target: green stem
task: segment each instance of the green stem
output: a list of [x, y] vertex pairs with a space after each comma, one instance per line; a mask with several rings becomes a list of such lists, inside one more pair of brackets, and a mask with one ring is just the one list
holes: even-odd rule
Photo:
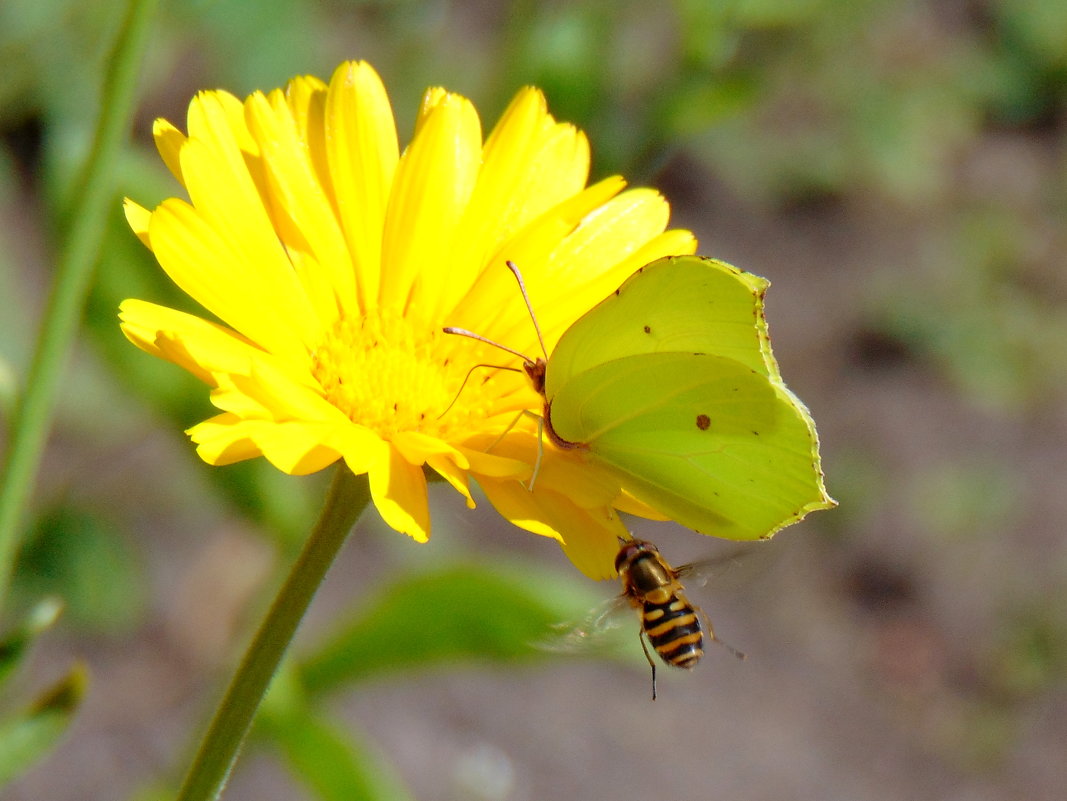
[[81, 317], [84, 302], [103, 238], [107, 214], [114, 199], [115, 164], [130, 127], [143, 54], [148, 42], [149, 22], [158, 0], [130, 0], [105, 73], [101, 99], [101, 115], [97, 123], [92, 148], [80, 179], [72, 191], [68, 233], [59, 255], [55, 282], [45, 311], [35, 352], [27, 375], [25, 389], [12, 414], [10, 436], [0, 488], [0, 607], [6, 600], [24, 512], [43, 451], [60, 377]]
[[303, 550], [270, 608], [237, 670], [204, 738], [179, 794], [178, 801], [208, 801], [218, 798], [224, 787], [243, 741], [273, 676], [308, 606], [354, 523], [369, 500], [369, 487], [365, 477], [356, 477], [342, 463], [337, 469], [322, 512]]

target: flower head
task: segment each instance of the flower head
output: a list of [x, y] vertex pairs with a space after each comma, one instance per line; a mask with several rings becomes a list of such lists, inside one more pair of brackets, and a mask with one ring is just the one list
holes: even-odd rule
[[695, 251], [691, 233], [666, 229], [669, 206], [651, 189], [626, 189], [618, 176], [587, 186], [590, 147], [581, 131], [553, 119], [539, 90], [522, 89], [484, 141], [478, 115], [469, 100], [438, 88], [426, 91], [411, 140], [401, 151], [389, 101], [379, 76], [364, 62], [340, 65], [328, 85], [313, 77], [295, 78], [283, 89], [239, 99], [222, 91], [202, 92], [190, 103], [186, 134], [160, 119], [153, 130], [160, 154], [189, 197], [167, 199], [152, 212], [127, 199], [126, 219], [172, 280], [218, 322], [137, 300], [121, 305], [122, 330], [135, 345], [190, 371], [211, 388], [210, 400], [221, 412], [188, 430], [202, 459], [218, 466], [262, 455], [287, 474], [308, 474], [343, 458], [354, 473], [368, 475], [373, 501], [387, 524], [422, 541], [430, 535], [425, 468], [435, 472], [471, 501], [470, 479], [475, 477], [504, 516], [529, 530], [559, 539], [576, 564], [591, 576], [609, 576], [621, 526], [614, 511], [628, 503], [613, 484], [559, 452], [546, 453], [533, 493], [525, 490], [538, 449], [535, 422], [516, 413], [540, 409], [540, 399], [520, 372], [489, 368], [471, 366], [504, 364], [500, 353], [487, 345], [443, 334], [443, 325], [464, 326], [520, 350], [536, 353], [535, 333], [505, 261], [519, 263], [550, 347], [566, 327], [638, 267], [660, 256]]

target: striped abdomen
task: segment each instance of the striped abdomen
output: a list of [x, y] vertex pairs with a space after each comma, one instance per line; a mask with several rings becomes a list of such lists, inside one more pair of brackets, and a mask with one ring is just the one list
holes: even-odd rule
[[695, 666], [703, 654], [703, 633], [697, 610], [681, 594], [672, 594], [666, 601], [657, 603], [646, 598], [641, 609], [643, 631], [655, 650], [665, 663], [675, 667], [689, 669]]

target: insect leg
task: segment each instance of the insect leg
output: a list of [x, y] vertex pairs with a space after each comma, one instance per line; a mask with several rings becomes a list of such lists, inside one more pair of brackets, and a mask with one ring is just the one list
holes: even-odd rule
[[[526, 489], [532, 493], [543, 459], [543, 433], [544, 419], [540, 416], [536, 416], [538, 429], [537, 434], [537, 456], [529, 483]], [[524, 413], [531, 414], [526, 409]]]
[[543, 418], [527, 409], [524, 409], [517, 414], [503, 431], [486, 449], [487, 453], [491, 452], [506, 436], [523, 416], [530, 416], [537, 420], [537, 454], [530, 481], [524, 488], [532, 492], [543, 460]]
[[655, 701], [657, 697], [656, 686], [656, 665], [648, 651], [646, 644], [646, 636], [643, 627], [639, 632], [639, 640], [641, 644], [643, 652], [651, 668], [652, 688], [652, 700]]
[[528, 410], [523, 410], [518, 413], [499, 436], [487, 447], [486, 452], [489, 453], [500, 443], [522, 417], [524, 415], [529, 413]]
[[731, 645], [718, 638], [715, 633], [709, 617], [703, 608], [697, 607], [704, 622], [709, 639], [715, 642], [741, 661], [746, 659], [745, 653], [735, 648]]

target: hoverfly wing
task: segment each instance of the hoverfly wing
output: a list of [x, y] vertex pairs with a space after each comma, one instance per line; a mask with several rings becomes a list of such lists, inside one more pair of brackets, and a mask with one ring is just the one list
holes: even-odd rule
[[632, 613], [627, 597], [617, 596], [599, 603], [579, 619], [555, 624], [549, 634], [533, 644], [540, 650], [554, 653], [578, 655], [601, 652], [610, 649], [611, 633], [625, 622], [632, 619]]
[[703, 587], [707, 585], [711, 579], [717, 578], [739, 566], [742, 561], [749, 563], [752, 555], [758, 548], [758, 544], [748, 543], [711, 556], [703, 559], [681, 565], [674, 569], [676, 578], [683, 581], [688, 586]]

